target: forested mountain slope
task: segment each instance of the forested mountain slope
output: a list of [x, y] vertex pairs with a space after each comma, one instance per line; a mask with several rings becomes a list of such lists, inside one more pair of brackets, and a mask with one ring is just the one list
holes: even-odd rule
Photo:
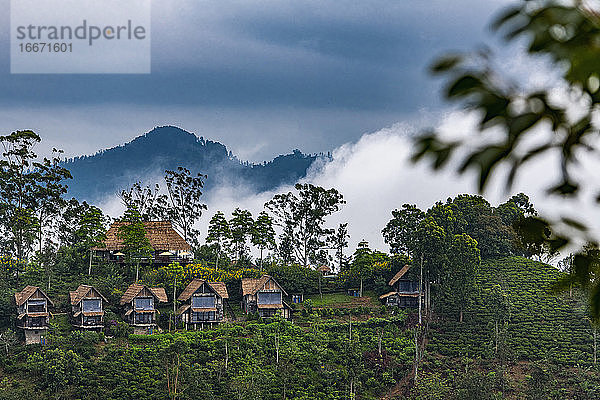
[[69, 195], [81, 200], [95, 202], [108, 195], [113, 195], [138, 180], [154, 179], [147, 184], [152, 184], [163, 176], [165, 169], [175, 170], [180, 166], [187, 168], [194, 174], [201, 173], [208, 176], [205, 186], [206, 191], [210, 191], [214, 187], [225, 184], [237, 187], [241, 185], [258, 192], [275, 188], [283, 184], [292, 184], [306, 175], [307, 170], [317, 157], [316, 155], [306, 155], [297, 150], [287, 155], [281, 155], [268, 162], [253, 164], [240, 161], [221, 143], [204, 139], [177, 127], [165, 126], [156, 128], [124, 145], [101, 151], [91, 156], [78, 157], [65, 161], [64, 166], [73, 174], [73, 179], [69, 181]]

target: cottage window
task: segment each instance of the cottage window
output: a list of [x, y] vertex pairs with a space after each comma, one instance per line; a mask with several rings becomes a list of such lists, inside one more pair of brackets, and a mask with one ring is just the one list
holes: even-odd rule
[[102, 308], [101, 299], [84, 299], [82, 304], [83, 312], [101, 312]]
[[138, 324], [149, 324], [153, 322], [153, 314], [151, 313], [136, 313], [135, 318], [135, 323]]
[[192, 307], [195, 308], [214, 308], [215, 306], [215, 297], [211, 295], [212, 296], [199, 296], [197, 295], [192, 297]]
[[138, 310], [153, 310], [154, 308], [153, 302], [153, 298], [149, 297], [147, 298], [136, 298], [135, 301], [135, 309]]
[[41, 299], [37, 300], [29, 300], [28, 303], [28, 313], [31, 313], [46, 312], [46, 300], [44, 299]]
[[399, 281], [398, 284], [398, 291], [401, 292], [417, 292], [418, 290], [418, 282], [414, 281]]
[[281, 292], [259, 292], [258, 297], [258, 304], [281, 304]]
[[84, 325], [99, 325], [101, 324], [101, 320], [99, 316], [95, 316], [87, 317], [84, 316], [84, 317], [83, 321]]
[[44, 317], [34, 317], [29, 319], [29, 327], [44, 327], [46, 324], [46, 318]]
[[193, 323], [207, 321], [212, 321], [216, 320], [215, 315], [217, 314], [213, 311], [209, 311], [211, 312], [192, 312], [191, 318], [191, 322]]

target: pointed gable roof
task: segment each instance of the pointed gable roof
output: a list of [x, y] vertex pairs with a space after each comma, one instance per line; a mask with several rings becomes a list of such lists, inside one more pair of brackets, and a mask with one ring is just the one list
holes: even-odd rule
[[70, 291], [69, 293], [71, 305], [75, 306], [80, 303], [83, 298], [84, 298], [92, 291], [96, 292], [103, 300], [103, 301], [108, 302], [106, 298], [96, 289], [93, 286], [80, 284], [76, 291]]
[[389, 286], [393, 286], [398, 280], [404, 276], [409, 269], [410, 267], [409, 265], [405, 265], [401, 270], [397, 272], [393, 278], [389, 281]]
[[28, 285], [20, 292], [15, 293], [14, 298], [15, 296], [15, 300], [17, 307], [22, 305], [37, 292], [38, 292], [47, 300], [50, 305], [54, 305], [50, 299], [40, 288], [36, 286], [32, 286]]
[[225, 283], [223, 282], [209, 282], [209, 284], [221, 298], [225, 299], [229, 299], [227, 288]]
[[[147, 221], [143, 223], [146, 232], [146, 236], [150, 243], [152, 248], [156, 251], [191, 251], [191, 247], [177, 231], [173, 227], [171, 221]], [[95, 247], [94, 250], [103, 250], [115, 251], [123, 249], [123, 241], [119, 235], [119, 228], [127, 223], [118, 221], [112, 224], [106, 234], [106, 238], [104, 242], [105, 247]]]
[[228, 299], [228, 295], [226, 285], [222, 282], [207, 282], [203, 280], [198, 278], [194, 278], [186, 287], [182, 293], [178, 296], [178, 301], [186, 301], [205, 283], [219, 296], [224, 299]]
[[167, 296], [164, 288], [150, 288], [138, 283], [135, 283], [130, 285], [123, 295], [120, 300], [120, 306], [130, 302], [145, 288], [153, 294], [159, 302], [168, 302]]
[[242, 278], [242, 294], [243, 296], [256, 294], [260, 289], [262, 289], [269, 280], [273, 280], [273, 281], [282, 292], [287, 296], [287, 292], [276, 282], [274, 278], [269, 275], [264, 275], [257, 279], [255, 278]]

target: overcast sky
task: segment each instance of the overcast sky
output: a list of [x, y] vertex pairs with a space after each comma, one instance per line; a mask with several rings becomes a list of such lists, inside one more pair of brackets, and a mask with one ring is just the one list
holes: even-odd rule
[[[32, 127], [44, 138], [47, 148], [62, 147], [68, 155], [84, 154], [123, 143], [159, 125], [174, 124], [205, 137], [222, 141], [243, 159], [259, 161], [296, 148], [308, 152], [330, 151], [347, 142], [355, 142], [365, 133], [373, 132], [401, 121], [424, 121], [444, 107], [439, 98], [439, 83], [427, 76], [426, 67], [436, 56], [447, 50], [458, 49], [467, 50], [480, 43], [490, 43], [489, 20], [507, 1], [458, 0], [346, 1], [238, 1], [161, 0], [152, 3], [152, 74], [145, 75], [11, 75], [9, 56], [9, 12], [0, 12], [0, 131], [5, 132]], [[0, 0], [0, 8], [9, 10], [9, 0]]]

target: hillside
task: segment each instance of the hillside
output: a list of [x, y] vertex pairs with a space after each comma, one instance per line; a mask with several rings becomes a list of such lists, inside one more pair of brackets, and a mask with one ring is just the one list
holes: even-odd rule
[[462, 324], [457, 322], [445, 320], [433, 324], [433, 331], [430, 343], [430, 351], [450, 356], [494, 357], [495, 333], [494, 313], [491, 308], [491, 290], [494, 285], [500, 285], [508, 301], [508, 317], [505, 322], [500, 322], [500, 349], [508, 359], [519, 360], [539, 360], [543, 359], [566, 364], [591, 364], [593, 350], [592, 331], [580, 303], [575, 296], [571, 297], [567, 294], [556, 296], [548, 292], [548, 288], [561, 273], [553, 267], [542, 263], [519, 257], [513, 257], [483, 262], [480, 268], [478, 279], [479, 292], [476, 301]]
[[194, 172], [208, 175], [205, 188], [207, 192], [220, 185], [243, 186], [255, 191], [261, 191], [273, 189], [283, 184], [291, 184], [305, 176], [308, 169], [317, 156], [304, 154], [297, 150], [288, 155], [281, 155], [270, 161], [258, 164], [250, 164], [239, 160], [221, 143], [200, 138], [189, 132], [173, 126], [165, 126], [156, 128], [124, 145], [101, 151], [91, 156], [83, 156], [67, 160], [63, 165], [72, 172], [73, 180], [69, 181], [69, 196], [93, 202], [118, 192], [138, 180], [152, 179], [151, 184], [163, 175], [165, 169], [175, 169], [181, 165]]

